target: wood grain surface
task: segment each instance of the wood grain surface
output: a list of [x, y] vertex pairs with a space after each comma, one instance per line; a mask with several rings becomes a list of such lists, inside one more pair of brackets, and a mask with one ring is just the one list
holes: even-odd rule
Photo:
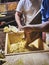
[[[4, 65], [8, 65], [8, 62], [10, 65], [16, 65], [16, 64], [18, 65], [49, 65], [49, 52], [44, 52], [42, 53], [40, 52], [40, 53], [18, 54], [18, 55], [11, 55], [11, 56], [6, 56], [5, 60], [7, 61]], [[21, 61], [21, 63], [20, 64], [18, 62], [20, 62]], [[7, 63], [7, 64], [6, 64]], [[17, 63], [18, 63], [18, 64]], [[22, 64], [21, 64], [22, 63]]]

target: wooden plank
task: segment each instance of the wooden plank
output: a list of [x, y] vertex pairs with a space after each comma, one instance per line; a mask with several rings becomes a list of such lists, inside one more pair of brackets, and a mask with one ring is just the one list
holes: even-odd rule
[[5, 54], [7, 54], [7, 47], [8, 37], [8, 33], [6, 33], [6, 37], [5, 44]]
[[[9, 65], [11, 64], [11, 65], [16, 65], [18, 63], [22, 65], [23, 64], [23, 65], [49, 65], [49, 52], [46, 53], [45, 51], [44, 53], [30, 53], [31, 54], [13, 55], [13, 56], [6, 56], [5, 60], [7, 61], [5, 64], [5, 65], [8, 65], [9, 62]], [[21, 61], [19, 62], [19, 61]], [[20, 63], [20, 62], [22, 62]], [[21, 63], [23, 63], [21, 64]]]

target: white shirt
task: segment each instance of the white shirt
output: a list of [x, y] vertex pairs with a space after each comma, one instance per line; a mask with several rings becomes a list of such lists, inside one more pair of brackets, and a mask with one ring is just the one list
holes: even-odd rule
[[26, 24], [28, 24], [32, 21], [34, 17], [37, 12], [37, 11], [35, 7], [34, 8], [31, 1], [29, 0], [20, 0], [16, 9], [16, 11], [20, 12], [25, 11], [26, 19]]

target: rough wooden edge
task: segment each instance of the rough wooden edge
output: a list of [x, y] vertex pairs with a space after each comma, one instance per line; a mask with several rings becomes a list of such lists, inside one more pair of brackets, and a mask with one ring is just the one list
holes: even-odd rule
[[28, 54], [37, 53], [49, 53], [49, 50], [42, 50], [38, 51], [33, 51], [25, 52], [15, 53], [5, 54], [5, 56], [9, 56], [18, 55]]
[[7, 43], [8, 37], [8, 33], [6, 33], [5, 45], [5, 56], [7, 53]]

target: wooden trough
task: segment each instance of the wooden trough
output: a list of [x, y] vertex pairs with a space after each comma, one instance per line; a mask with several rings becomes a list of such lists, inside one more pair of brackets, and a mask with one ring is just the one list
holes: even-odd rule
[[[46, 43], [42, 41], [42, 39], [41, 38], [38, 38], [35, 40], [28, 45], [32, 48], [32, 50], [27, 49], [26, 51], [24, 51], [26, 49], [22, 47], [22, 48], [20, 47], [21, 50], [19, 51], [19, 49], [17, 50], [17, 49], [15, 49], [17, 46], [16, 47], [15, 46], [14, 47], [12, 47], [12, 49], [15, 49], [14, 52], [10, 52], [11, 46], [12, 44], [18, 44], [18, 43], [22, 45], [24, 45], [25, 48], [25, 45], [27, 43], [26, 40], [23, 40], [24, 39], [24, 32], [21, 33], [13, 33], [12, 31], [11, 33], [6, 33], [6, 41], [5, 41], [5, 55], [11, 55], [11, 54], [28, 53], [28, 52], [30, 53], [30, 52], [34, 52], [35, 51], [35, 52], [40, 52], [40, 51], [43, 51], [44, 52], [44, 51], [49, 51], [49, 48]], [[24, 50], [22, 51], [22, 49]], [[17, 51], [15, 52], [15, 50]], [[22, 40], [23, 40], [23, 43]], [[21, 44], [22, 41], [22, 44]], [[25, 41], [25, 42], [24, 41]]]

